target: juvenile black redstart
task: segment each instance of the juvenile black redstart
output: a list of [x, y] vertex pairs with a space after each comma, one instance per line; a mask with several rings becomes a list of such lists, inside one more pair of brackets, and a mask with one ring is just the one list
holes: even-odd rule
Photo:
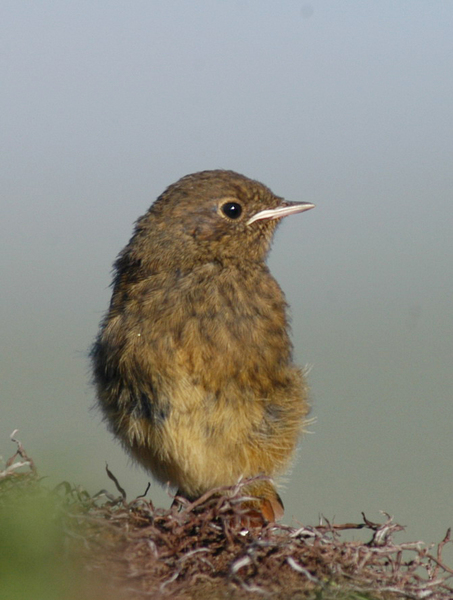
[[[306, 385], [301, 370], [293, 364], [284, 295], [265, 263], [275, 230], [283, 217], [314, 208], [310, 203], [287, 201], [275, 195], [264, 185], [232, 171], [214, 170], [187, 175], [166, 189], [144, 216], [138, 219], [133, 236], [115, 262], [112, 300], [92, 350], [93, 369], [99, 405], [111, 430], [121, 441], [126, 450], [161, 482], [170, 482], [185, 498], [194, 499], [216, 486], [233, 485], [240, 479], [262, 474], [273, 477], [286, 467], [295, 449], [308, 409]], [[257, 480], [246, 490], [265, 519], [272, 521], [283, 516], [283, 506], [275, 487], [267, 480]]]

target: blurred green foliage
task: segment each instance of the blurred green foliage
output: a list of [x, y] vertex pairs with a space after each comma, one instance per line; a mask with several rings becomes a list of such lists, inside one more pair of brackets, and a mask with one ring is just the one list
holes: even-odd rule
[[61, 497], [44, 489], [33, 473], [21, 474], [15, 473], [13, 477], [0, 481], [0, 599], [5, 600], [64, 600], [85, 597], [82, 592], [83, 582], [80, 578], [80, 569], [68, 551], [64, 532], [63, 505]]

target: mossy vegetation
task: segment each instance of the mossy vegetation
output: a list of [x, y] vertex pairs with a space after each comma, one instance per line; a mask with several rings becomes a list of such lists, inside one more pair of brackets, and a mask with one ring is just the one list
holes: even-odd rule
[[[64, 481], [54, 489], [48, 489], [21, 444], [15, 440], [17, 451], [0, 473], [0, 597], [10, 600], [130, 599], [161, 598], [184, 600], [267, 598], [271, 599], [362, 600], [399, 598], [445, 600], [453, 598], [453, 570], [442, 562], [442, 549], [450, 541], [449, 532], [435, 550], [418, 542], [396, 542], [404, 529], [386, 515], [380, 524], [371, 522], [363, 515], [363, 522], [337, 525], [327, 523], [297, 528], [273, 524], [245, 527], [242, 488], [214, 490], [192, 504], [182, 500], [170, 510], [155, 508], [145, 496], [128, 502], [125, 492], [109, 471], [116, 488], [115, 495], [105, 491], [93, 495]], [[370, 534], [367, 542], [345, 540], [344, 531], [362, 529]]]

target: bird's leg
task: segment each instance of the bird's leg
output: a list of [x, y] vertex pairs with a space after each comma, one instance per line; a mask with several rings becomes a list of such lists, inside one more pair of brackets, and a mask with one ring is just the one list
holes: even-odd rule
[[177, 507], [179, 509], [177, 510], [182, 510], [182, 504], [178, 501], [178, 497], [186, 498], [187, 500], [192, 501], [192, 499], [188, 498], [182, 493], [180, 489], [178, 489], [173, 500], [172, 505], [171, 503], [171, 508]]
[[[250, 493], [251, 496], [256, 496], [256, 500], [249, 500], [242, 502], [240, 506], [241, 514], [233, 517], [232, 520], [241, 527], [247, 528], [258, 527], [262, 527], [268, 523], [272, 523], [282, 518], [284, 511], [283, 502], [273, 486], [269, 484], [261, 485], [259, 490], [255, 490], [255, 493]], [[188, 498], [179, 488], [172, 503], [171, 508], [176, 507], [181, 510], [182, 506], [177, 497], [186, 498], [189, 502], [193, 502], [196, 498]]]

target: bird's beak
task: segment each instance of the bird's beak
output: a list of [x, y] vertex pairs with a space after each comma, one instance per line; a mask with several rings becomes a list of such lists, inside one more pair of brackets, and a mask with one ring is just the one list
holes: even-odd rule
[[287, 202], [275, 208], [262, 210], [254, 215], [247, 221], [247, 226], [259, 220], [273, 220], [282, 218], [286, 216], [298, 213], [314, 208], [314, 204], [303, 202]]

